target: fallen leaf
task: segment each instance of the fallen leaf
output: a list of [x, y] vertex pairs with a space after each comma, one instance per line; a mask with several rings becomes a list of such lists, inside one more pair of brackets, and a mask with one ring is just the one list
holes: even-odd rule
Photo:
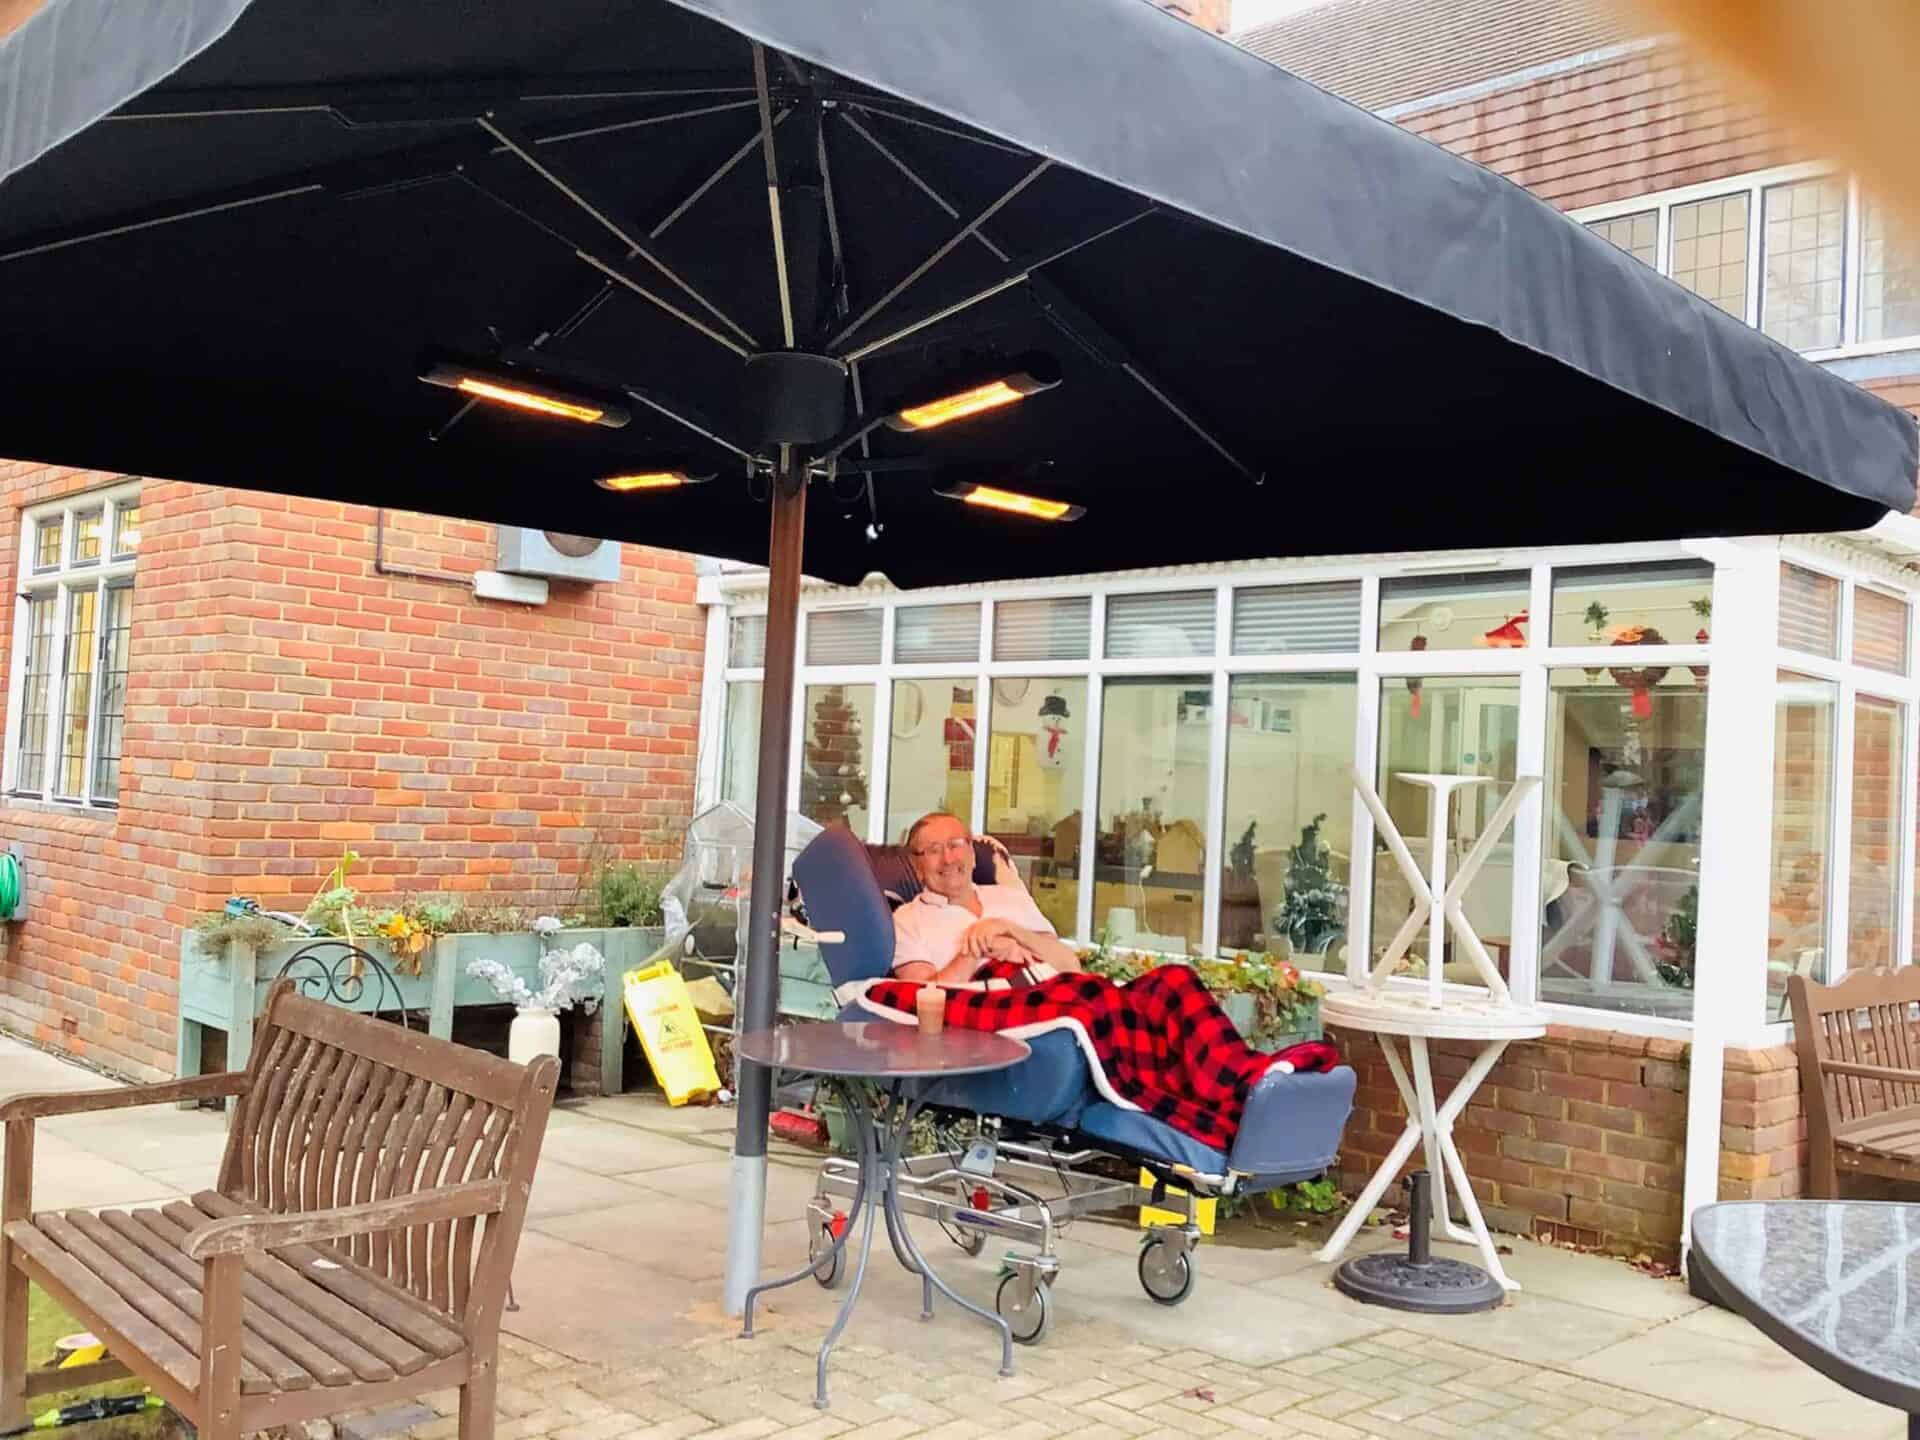
[[1514, 1252], [1510, 1245], [1502, 1244], [1496, 1246], [1496, 1253], [1502, 1255], [1512, 1255]]
[[1215, 1402], [1216, 1398], [1215, 1392], [1210, 1389], [1200, 1387], [1196, 1387], [1184, 1393], [1186, 1397], [1195, 1398], [1210, 1404]]

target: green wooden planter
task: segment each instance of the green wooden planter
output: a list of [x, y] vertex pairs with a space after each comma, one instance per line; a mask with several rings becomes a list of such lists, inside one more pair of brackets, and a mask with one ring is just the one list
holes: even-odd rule
[[[391, 973], [392, 990], [370, 973], [357, 986], [338, 968], [304, 962], [295, 978], [303, 993], [336, 1005], [365, 1012], [427, 1011], [429, 1034], [449, 1039], [457, 1008], [503, 1003], [489, 984], [466, 973], [473, 959], [495, 959], [537, 989], [539, 959], [546, 949], [571, 949], [584, 940], [605, 956], [601, 1004], [609, 1008], [601, 1028], [600, 1083], [604, 1094], [624, 1090], [622, 1054], [625, 1029], [622, 976], [648, 962], [664, 941], [663, 929], [635, 928], [561, 930], [548, 943], [531, 934], [457, 934], [440, 937], [421, 957], [420, 974], [404, 973], [389, 948], [377, 940], [359, 939], [358, 947], [377, 958]], [[253, 1029], [271, 986], [294, 956], [329, 937], [301, 937], [256, 950], [237, 943], [214, 947], [204, 946], [197, 931], [184, 935], [180, 968], [176, 1072], [185, 1077], [200, 1073], [203, 1032], [210, 1027], [226, 1033], [228, 1068], [244, 1068], [251, 1053]], [[346, 957], [343, 949], [321, 951], [328, 963]]]
[[[1283, 1034], [1255, 1044], [1256, 1048], [1268, 1054], [1293, 1044], [1323, 1039], [1323, 1032], [1320, 1017], [1320, 1002], [1315, 1000], [1301, 1013], [1295, 1027]], [[1230, 994], [1219, 998], [1222, 1008], [1243, 1038], [1250, 1038], [1256, 1025], [1257, 1015], [1255, 997], [1249, 994]]]

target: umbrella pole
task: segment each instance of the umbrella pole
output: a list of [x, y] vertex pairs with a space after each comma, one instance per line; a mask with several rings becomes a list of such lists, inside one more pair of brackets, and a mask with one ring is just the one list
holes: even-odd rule
[[[784, 444], [772, 487], [768, 607], [764, 663], [747, 961], [736, 989], [741, 1033], [770, 1027], [775, 1023], [779, 991], [778, 949], [785, 894], [785, 862], [790, 748], [796, 664], [796, 639], [805, 517], [805, 464]], [[728, 1315], [742, 1314], [747, 1291], [758, 1280], [764, 1221], [768, 1130], [773, 1076], [768, 1068], [736, 1058], [736, 1133], [731, 1170], [724, 1300]]]

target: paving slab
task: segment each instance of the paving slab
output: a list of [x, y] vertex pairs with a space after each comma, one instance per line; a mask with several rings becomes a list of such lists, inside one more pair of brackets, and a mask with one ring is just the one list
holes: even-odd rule
[[537, 1168], [529, 1200], [528, 1213], [531, 1219], [573, 1214], [623, 1204], [642, 1197], [644, 1193], [633, 1187], [556, 1160], [549, 1160], [543, 1155]]
[[1777, 1347], [1760, 1347], [1707, 1335], [1672, 1322], [1584, 1356], [1577, 1367], [1583, 1375], [1636, 1391], [1819, 1440], [1842, 1436], [1868, 1440], [1892, 1440], [1906, 1434], [1905, 1420], [1888, 1408], [1856, 1396]]

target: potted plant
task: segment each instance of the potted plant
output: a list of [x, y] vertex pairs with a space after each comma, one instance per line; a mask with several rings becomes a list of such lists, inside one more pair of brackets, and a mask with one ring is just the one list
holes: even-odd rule
[[[1710, 621], [1712, 610], [1712, 601], [1710, 596], [1697, 598], [1690, 602], [1691, 609], [1704, 622], [1696, 632], [1695, 639], [1697, 643], [1708, 644], [1710, 637], [1706, 622]], [[1701, 665], [1690, 665], [1689, 669], [1697, 687], [1704, 689], [1707, 683], [1709, 668]]]
[[1320, 829], [1327, 816], [1322, 812], [1302, 829], [1299, 843], [1291, 851], [1287, 876], [1285, 898], [1275, 917], [1275, 930], [1286, 937], [1295, 955], [1324, 955], [1331, 945], [1344, 937], [1344, 910], [1348, 889], [1331, 874], [1331, 849], [1320, 837]]
[[1143, 953], [1121, 953], [1104, 942], [1080, 953], [1083, 969], [1125, 985], [1159, 964], [1189, 964], [1244, 1038], [1255, 1049], [1271, 1052], [1293, 1043], [1320, 1038], [1319, 1005], [1326, 991], [1320, 983], [1303, 975], [1297, 967], [1271, 954], [1247, 955], [1218, 960], [1165, 957]]
[[[539, 1055], [559, 1055], [559, 1012], [579, 1003], [591, 1015], [600, 997], [605, 957], [591, 944], [583, 941], [569, 950], [547, 950], [539, 961], [539, 988], [534, 988], [500, 962], [486, 957], [472, 961], [466, 973], [491, 985], [501, 999], [518, 1007], [509, 1032], [509, 1058], [523, 1065]], [[562, 929], [559, 919], [544, 917], [535, 922], [543, 941]]]
[[[1596, 600], [1588, 605], [1584, 614], [1588, 629], [1587, 642], [1593, 646], [1600, 646], [1609, 643], [1607, 628], [1611, 612], [1605, 605]], [[1602, 667], [1586, 667], [1585, 673], [1589, 682], [1598, 682]]]
[[1656, 963], [1656, 970], [1664, 983], [1676, 988], [1691, 989], [1693, 984], [1698, 922], [1699, 888], [1697, 882], [1685, 892], [1668, 916], [1656, 941], [1656, 947], [1661, 957]]

